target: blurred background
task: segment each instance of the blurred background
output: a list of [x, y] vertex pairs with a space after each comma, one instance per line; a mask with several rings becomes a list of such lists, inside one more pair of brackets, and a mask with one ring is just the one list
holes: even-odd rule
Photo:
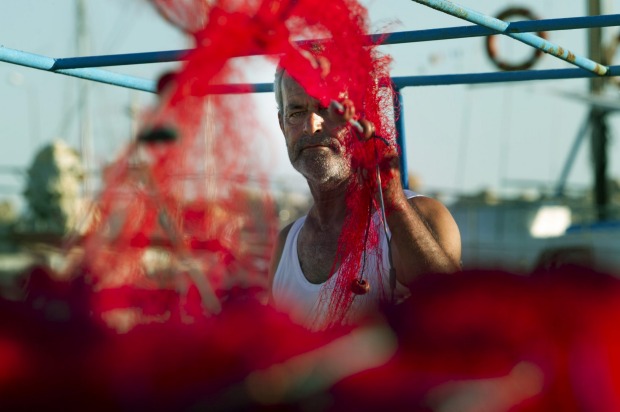
[[[620, 148], [618, 144], [618, 80], [611, 78], [596, 84], [587, 79], [403, 88], [403, 99], [408, 173], [411, 189], [439, 198], [451, 209], [462, 231], [464, 266], [504, 268], [525, 273], [536, 267], [578, 262], [607, 269], [620, 264]], [[0, 234], [2, 238], [1, 272], [14, 273], [38, 259], [55, 259], [48, 250], [59, 244], [59, 239], [85, 222], [79, 220], [80, 200], [92, 199], [100, 187], [101, 174], [134, 137], [144, 112], [155, 103], [154, 95], [0, 62], [0, 131], [4, 145], [0, 153]], [[146, 0], [3, 0], [0, 16], [0, 45], [53, 58], [188, 49], [192, 41], [164, 20]], [[384, 46], [380, 50], [393, 56], [392, 75], [400, 76], [498, 71], [486, 51], [484, 37]], [[281, 224], [285, 225], [307, 210], [310, 201], [304, 180], [290, 167], [277, 123], [275, 102], [272, 93], [250, 95], [264, 124], [262, 130], [248, 133], [249, 138], [262, 139]], [[373, 33], [470, 25], [463, 21], [407, 0], [365, 0]], [[462, 0], [458, 3], [494, 17], [509, 8], [522, 8], [543, 19], [619, 13], [620, 0]], [[548, 39], [582, 56], [592, 55], [616, 65], [618, 27], [548, 32]], [[496, 39], [497, 57], [514, 65], [530, 58], [531, 49], [505, 37]], [[273, 78], [274, 65], [260, 57], [242, 59], [248, 82], [269, 83]], [[111, 71], [153, 80], [179, 63], [114, 66]], [[546, 55], [535, 61], [534, 69], [570, 68], [567, 63]], [[604, 151], [593, 154], [593, 142], [605, 141]], [[595, 178], [595, 165], [606, 164], [603, 177]], [[597, 102], [604, 98], [604, 108]]]

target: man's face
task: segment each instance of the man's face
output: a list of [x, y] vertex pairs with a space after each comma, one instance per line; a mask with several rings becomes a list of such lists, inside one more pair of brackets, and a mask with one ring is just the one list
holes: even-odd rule
[[347, 179], [351, 173], [350, 162], [344, 151], [344, 139], [348, 131], [340, 119], [335, 115], [330, 113], [329, 109], [320, 105], [318, 100], [308, 95], [298, 83], [285, 73], [281, 81], [282, 101], [282, 108], [279, 114], [279, 122], [286, 141], [289, 158], [294, 168], [310, 181], [321, 184], [337, 184]]

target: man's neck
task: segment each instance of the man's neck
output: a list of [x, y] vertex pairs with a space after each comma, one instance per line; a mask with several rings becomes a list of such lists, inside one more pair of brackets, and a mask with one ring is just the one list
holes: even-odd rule
[[339, 229], [342, 225], [347, 213], [346, 196], [348, 185], [347, 181], [336, 186], [327, 188], [309, 184], [314, 203], [307, 215], [320, 230], [330, 230]]

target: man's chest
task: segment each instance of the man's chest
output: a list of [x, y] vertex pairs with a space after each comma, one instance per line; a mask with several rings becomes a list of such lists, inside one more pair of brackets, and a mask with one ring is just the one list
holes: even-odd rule
[[339, 233], [331, 232], [319, 232], [301, 229], [297, 243], [297, 252], [299, 261], [303, 274], [310, 283], [319, 284], [325, 282], [328, 278], [333, 268], [338, 247]]

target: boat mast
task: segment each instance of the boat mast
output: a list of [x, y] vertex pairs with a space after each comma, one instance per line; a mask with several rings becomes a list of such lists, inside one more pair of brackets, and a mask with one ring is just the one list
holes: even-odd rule
[[[594, 174], [594, 200], [596, 211], [596, 217], [598, 221], [605, 221], [608, 217], [609, 195], [607, 181], [607, 166], [608, 162], [607, 145], [608, 130], [606, 120], [607, 111], [604, 109], [592, 107], [590, 113], [591, 135], [591, 151]], [[608, 64], [606, 60], [602, 45], [602, 29], [598, 27], [588, 29], [588, 46], [590, 59]], [[603, 93], [605, 79], [601, 77], [593, 77], [590, 81], [590, 91], [592, 95], [599, 95]], [[601, 15], [601, 0], [588, 0], [588, 15], [592, 16]]]
[[[85, 175], [83, 181], [83, 195], [88, 197], [92, 195], [91, 190], [91, 183], [93, 167], [91, 163], [92, 155], [92, 129], [91, 112], [89, 92], [89, 81], [78, 80], [79, 124], [79, 149], [84, 169]], [[84, 56], [90, 54], [90, 40], [87, 25], [87, 13], [85, 0], [76, 0], [76, 51], [78, 56]]]

